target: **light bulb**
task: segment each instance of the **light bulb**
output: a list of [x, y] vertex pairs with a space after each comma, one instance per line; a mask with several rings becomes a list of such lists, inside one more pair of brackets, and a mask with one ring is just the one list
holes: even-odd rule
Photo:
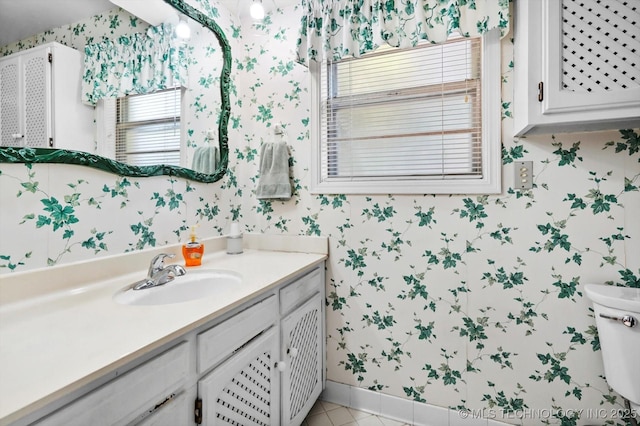
[[261, 1], [256, 0], [251, 4], [250, 9], [250, 14], [252, 18], [257, 19], [259, 20], [264, 18], [265, 12], [262, 4]]
[[180, 20], [178, 24], [175, 29], [175, 33], [177, 37], [182, 39], [186, 39], [190, 38], [190, 29], [188, 25], [184, 20]]

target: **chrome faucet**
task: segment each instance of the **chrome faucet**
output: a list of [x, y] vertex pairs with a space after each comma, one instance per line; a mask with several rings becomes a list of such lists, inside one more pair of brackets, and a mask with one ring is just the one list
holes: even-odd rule
[[186, 269], [180, 265], [174, 264], [164, 267], [164, 260], [167, 258], [172, 258], [176, 256], [173, 254], [169, 254], [161, 253], [154, 257], [151, 261], [147, 277], [144, 279], [137, 282], [133, 285], [133, 290], [139, 290], [159, 286], [167, 283], [173, 280], [177, 276], [181, 276], [186, 274]]
[[164, 268], [164, 260], [167, 258], [172, 258], [176, 255], [172, 254], [161, 253], [157, 255], [151, 260], [148, 272], [148, 278], [151, 278], [159, 272]]
[[173, 264], [165, 267], [157, 272], [152, 278], [153, 281], [155, 281], [155, 285], [162, 285], [167, 283], [173, 280], [177, 276], [181, 276], [186, 274], [186, 270], [182, 265]]

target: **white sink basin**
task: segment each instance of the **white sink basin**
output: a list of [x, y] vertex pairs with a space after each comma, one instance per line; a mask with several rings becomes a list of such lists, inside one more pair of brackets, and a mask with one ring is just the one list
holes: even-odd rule
[[180, 303], [208, 297], [225, 295], [235, 290], [241, 283], [241, 276], [236, 272], [212, 269], [188, 269], [186, 275], [176, 277], [173, 281], [163, 285], [139, 290], [127, 289], [114, 294], [114, 299], [118, 304], [135, 305], [159, 305]]

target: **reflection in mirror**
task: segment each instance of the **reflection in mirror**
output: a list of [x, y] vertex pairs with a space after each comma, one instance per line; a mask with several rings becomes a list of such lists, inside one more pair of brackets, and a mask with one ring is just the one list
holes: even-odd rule
[[[180, 121], [181, 133], [180, 165], [139, 163], [134, 165], [117, 160], [115, 142], [117, 105], [111, 110], [113, 115], [108, 117], [108, 108], [98, 105], [96, 109], [96, 143], [91, 139], [85, 152], [78, 151], [78, 147], [66, 145], [64, 149], [48, 149], [49, 143], [38, 146], [29, 145], [7, 146], [12, 144], [3, 142], [0, 148], [0, 162], [47, 163], [59, 163], [85, 165], [121, 175], [138, 177], [164, 175], [182, 177], [202, 182], [213, 182], [219, 180], [226, 172], [228, 160], [228, 140], [227, 131], [230, 113], [229, 95], [231, 60], [230, 46], [223, 32], [213, 19], [181, 0], [163, 0], [179, 13], [202, 25], [201, 27], [193, 22], [189, 23], [193, 34], [184, 49], [188, 65], [188, 81], [182, 85], [182, 104]], [[104, 34], [95, 34], [93, 28], [88, 28], [86, 22], [69, 26], [69, 35], [87, 32], [86, 43], [104, 40]], [[141, 29], [136, 32], [145, 32], [146, 23], [134, 17], [130, 17], [129, 26]], [[54, 39], [51, 32], [45, 32], [34, 45]], [[120, 19], [117, 14], [107, 16], [110, 22]], [[205, 90], [217, 92], [212, 101]], [[110, 37], [117, 38], [125, 35], [112, 31]], [[196, 51], [195, 57], [200, 58], [200, 64], [188, 55]], [[14, 51], [23, 49], [26, 45], [22, 42]], [[0, 55], [12, 52], [0, 48]], [[71, 45], [70, 41], [64, 36], [62, 41]], [[6, 115], [3, 110], [0, 120], [4, 121]], [[211, 69], [220, 70], [220, 74], [212, 73]], [[112, 131], [105, 123], [113, 123]], [[120, 14], [128, 14], [118, 9]], [[213, 66], [209, 61], [216, 61]], [[54, 147], [61, 147], [57, 142]], [[201, 55], [198, 50], [206, 52]]]

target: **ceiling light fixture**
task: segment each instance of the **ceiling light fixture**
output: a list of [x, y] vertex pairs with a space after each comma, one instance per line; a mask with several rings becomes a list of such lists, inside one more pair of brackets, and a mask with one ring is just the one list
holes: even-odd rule
[[252, 18], [255, 19], [260, 20], [264, 18], [265, 14], [264, 8], [261, 0], [254, 0], [251, 5], [249, 11]]

